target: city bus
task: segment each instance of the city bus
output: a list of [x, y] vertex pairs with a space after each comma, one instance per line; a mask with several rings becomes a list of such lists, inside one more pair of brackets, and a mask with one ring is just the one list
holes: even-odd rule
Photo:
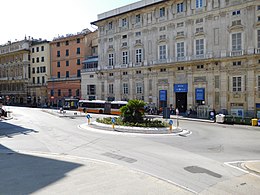
[[128, 103], [125, 101], [115, 101], [109, 102], [102, 100], [79, 100], [78, 109], [79, 111], [87, 113], [93, 113], [106, 114], [110, 114], [119, 115], [121, 114], [120, 109], [121, 107], [126, 105]]
[[111, 112], [109, 113], [116, 115], [120, 115], [121, 113], [120, 108], [124, 106], [129, 102], [126, 101], [112, 101], [111, 104]]
[[76, 109], [78, 108], [78, 105], [79, 99], [75, 98], [65, 98], [64, 101], [63, 106], [62, 106], [64, 110], [67, 109], [65, 110]]

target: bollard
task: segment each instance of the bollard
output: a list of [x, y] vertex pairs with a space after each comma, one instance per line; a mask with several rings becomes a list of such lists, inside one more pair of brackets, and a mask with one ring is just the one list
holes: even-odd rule
[[90, 123], [90, 118], [88, 118], [88, 126]]
[[114, 124], [115, 122], [115, 118], [113, 118], [111, 119], [112, 125], [113, 130], [115, 128]]
[[173, 120], [171, 120], [169, 121], [170, 129], [169, 127], [169, 132], [172, 133], [172, 130]]
[[88, 126], [90, 123], [91, 116], [88, 114], [86, 116], [86, 117], [88, 120]]

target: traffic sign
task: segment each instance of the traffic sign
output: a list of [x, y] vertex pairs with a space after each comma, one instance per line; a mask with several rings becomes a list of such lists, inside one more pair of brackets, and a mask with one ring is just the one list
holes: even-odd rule
[[173, 125], [173, 120], [169, 120], [169, 125]]
[[111, 119], [112, 123], [115, 123], [115, 118], [113, 118]]
[[91, 117], [90, 114], [87, 114], [86, 117], [88, 119], [92, 118]]

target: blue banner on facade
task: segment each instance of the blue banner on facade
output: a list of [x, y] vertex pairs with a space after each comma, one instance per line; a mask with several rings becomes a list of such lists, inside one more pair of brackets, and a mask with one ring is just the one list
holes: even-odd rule
[[188, 84], [186, 83], [184, 84], [174, 84], [174, 92], [177, 92], [175, 93], [180, 92], [188, 92]]
[[195, 90], [195, 94], [196, 100], [200, 100], [204, 101], [205, 99], [205, 88], [196, 88]]
[[159, 93], [159, 100], [162, 101], [167, 101], [167, 90], [160, 90]]

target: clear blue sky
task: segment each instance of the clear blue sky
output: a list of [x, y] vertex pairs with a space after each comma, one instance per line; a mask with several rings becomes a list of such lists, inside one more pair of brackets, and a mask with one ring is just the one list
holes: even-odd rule
[[44, 0], [40, 1], [36, 0], [3, 0], [0, 4], [1, 11], [0, 12], [0, 45], [8, 42], [9, 41], [22, 40], [26, 36], [30, 36], [34, 38], [40, 38], [50, 40], [59, 35], [73, 34], [80, 31], [85, 28], [88, 28], [93, 31], [95, 29], [89, 24], [97, 19], [97, 15], [113, 9], [139, 1], [139, 0], [63, 0]]

